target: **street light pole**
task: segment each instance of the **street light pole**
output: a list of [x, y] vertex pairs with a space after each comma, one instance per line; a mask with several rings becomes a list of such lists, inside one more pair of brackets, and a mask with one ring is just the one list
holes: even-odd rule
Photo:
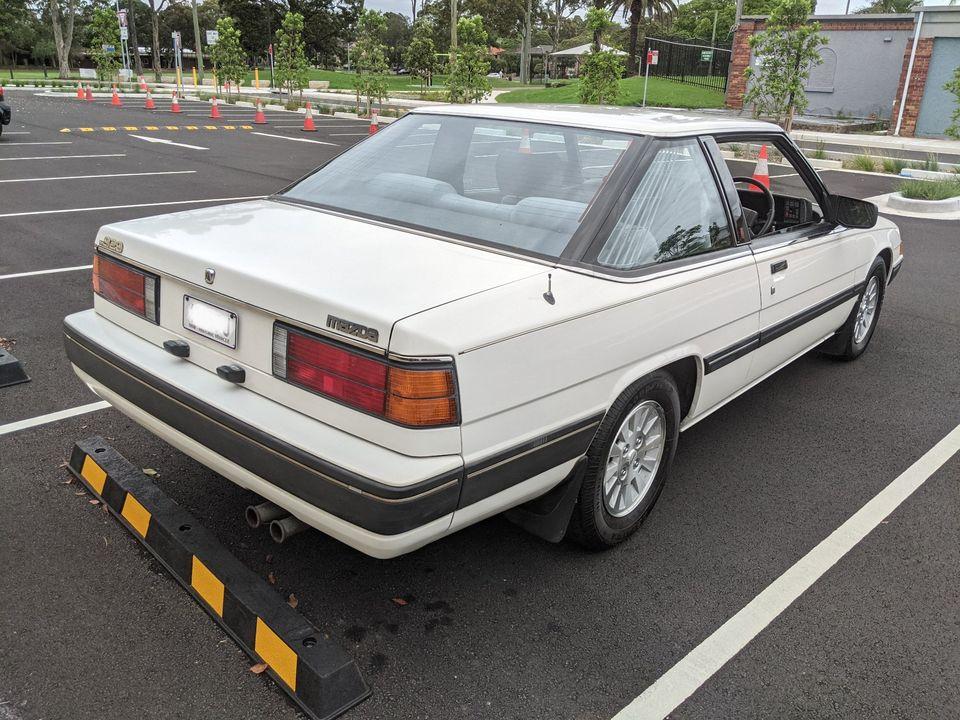
[[195, 37], [195, 46], [197, 70], [200, 84], [203, 85], [204, 73], [204, 68], [199, 24], [198, 17], [197, 4], [196, 0], [192, 0], [192, 7], [193, 25]]
[[452, 62], [458, 45], [457, 31], [458, 9], [458, 0], [450, 0], [451, 12], [451, 29], [450, 58]]

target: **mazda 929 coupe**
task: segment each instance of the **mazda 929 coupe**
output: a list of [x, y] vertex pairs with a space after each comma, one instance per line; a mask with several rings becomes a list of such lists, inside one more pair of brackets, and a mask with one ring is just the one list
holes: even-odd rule
[[[654, 505], [670, 470], [680, 433], [815, 347], [850, 361], [864, 352], [877, 326], [884, 295], [902, 263], [900, 232], [868, 202], [832, 194], [787, 135], [771, 123], [634, 109], [476, 105], [420, 108], [331, 160], [297, 183], [266, 199], [109, 224], [97, 233], [93, 272], [94, 308], [65, 318], [65, 347], [77, 375], [99, 396], [176, 448], [307, 524], [375, 558], [396, 557], [500, 512], [551, 541], [570, 535], [592, 549], [613, 546], [634, 532]], [[770, 179], [754, 169], [762, 146], [770, 152]]]

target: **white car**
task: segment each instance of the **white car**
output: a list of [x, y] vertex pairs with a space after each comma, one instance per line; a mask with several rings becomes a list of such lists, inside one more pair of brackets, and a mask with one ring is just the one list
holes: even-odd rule
[[[899, 230], [865, 201], [832, 195], [787, 136], [776, 126], [754, 121], [608, 108], [473, 105], [420, 108], [268, 199], [110, 224], [98, 232], [94, 262], [94, 309], [65, 318], [66, 349], [78, 376], [102, 398], [161, 438], [228, 479], [263, 496], [274, 508], [377, 558], [398, 556], [502, 511], [532, 531], [555, 541], [568, 533], [589, 547], [610, 547], [633, 533], [655, 503], [671, 466], [679, 434], [797, 357], [818, 346], [848, 360], [863, 353], [874, 332], [887, 286], [902, 265]], [[759, 147], [770, 150], [773, 193], [751, 176]]]

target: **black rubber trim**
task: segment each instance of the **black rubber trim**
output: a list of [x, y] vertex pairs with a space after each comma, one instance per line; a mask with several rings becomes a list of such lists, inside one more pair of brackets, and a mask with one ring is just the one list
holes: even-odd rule
[[891, 285], [899, 273], [904, 262], [902, 261], [893, 266], [887, 285]]
[[837, 307], [850, 299], [859, 296], [866, 284], [860, 283], [817, 304], [768, 328], [761, 330], [760, 335], [760, 347], [798, 328], [804, 324]]
[[704, 374], [708, 374], [723, 367], [794, 330], [806, 323], [835, 308], [852, 298], [857, 297], [864, 289], [866, 283], [860, 283], [764, 330], [718, 352], [704, 358]]
[[548, 433], [468, 466], [461, 493], [459, 507], [464, 507], [496, 494], [510, 487], [583, 455], [587, 450], [604, 415], [601, 413]]
[[240, 421], [125, 361], [71, 328], [65, 327], [65, 345], [70, 362], [152, 416], [251, 472], [313, 505], [356, 525], [379, 534], [397, 534], [420, 526], [455, 510], [460, 492], [461, 470], [455, 470], [404, 488], [394, 488], [356, 474], [303, 451]]
[[739, 342], [713, 355], [704, 358], [704, 374], [708, 374], [723, 367], [752, 352], [760, 347], [760, 334], [758, 333]]

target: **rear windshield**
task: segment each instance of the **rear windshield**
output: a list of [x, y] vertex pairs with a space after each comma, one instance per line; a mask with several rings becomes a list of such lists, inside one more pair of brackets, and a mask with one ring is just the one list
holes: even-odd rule
[[559, 257], [611, 171], [632, 141], [629, 135], [601, 131], [480, 118], [411, 114], [341, 155], [287, 191], [284, 197], [338, 210], [551, 257]]

